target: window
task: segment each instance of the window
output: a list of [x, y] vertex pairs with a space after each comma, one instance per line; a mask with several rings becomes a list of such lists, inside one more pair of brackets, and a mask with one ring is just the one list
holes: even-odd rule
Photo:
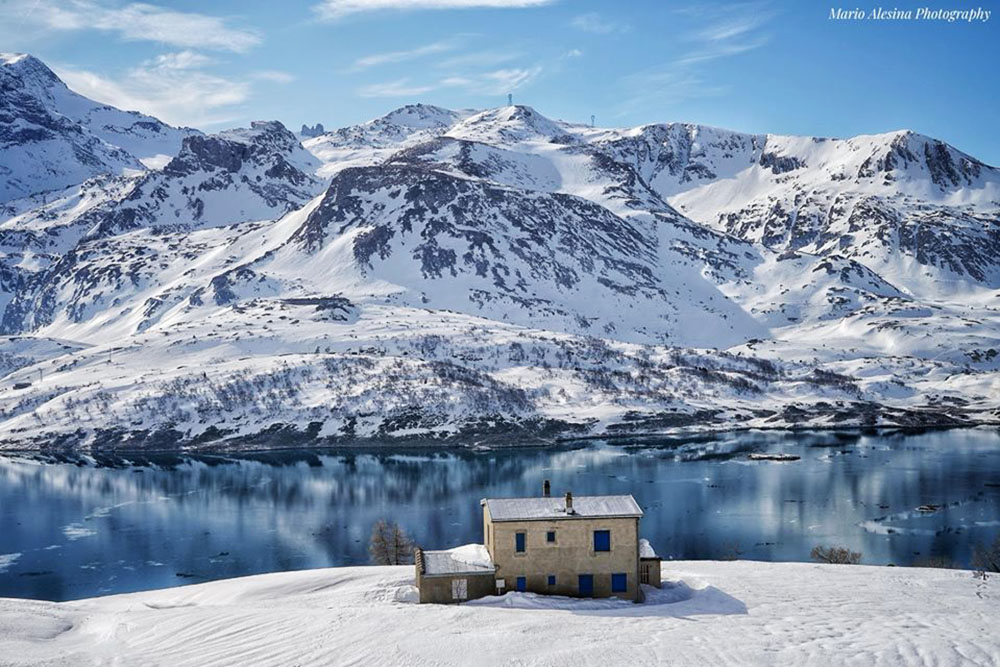
[[593, 532], [594, 552], [608, 552], [611, 550], [610, 543], [610, 530], [598, 530]]
[[627, 573], [615, 573], [611, 575], [611, 588], [612, 592], [627, 592]]
[[452, 592], [453, 600], [464, 600], [468, 599], [468, 583], [467, 579], [454, 579], [452, 582]]
[[555, 586], [556, 584], [556, 576], [554, 575], [548, 575], [548, 586]]
[[549, 543], [554, 543], [556, 540], [556, 535], [555, 531], [548, 531], [546, 534], [546, 541]]
[[526, 588], [526, 577], [522, 576], [516, 577], [516, 587], [517, 591], [525, 592]]
[[578, 593], [582, 596], [593, 596], [593, 574], [580, 574], [578, 577]]
[[526, 548], [526, 533], [522, 532], [515, 533], [515, 551], [519, 553], [525, 552]]

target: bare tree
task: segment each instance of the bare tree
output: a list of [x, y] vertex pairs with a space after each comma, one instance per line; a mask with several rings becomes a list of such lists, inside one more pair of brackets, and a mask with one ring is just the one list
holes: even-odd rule
[[412, 563], [413, 553], [413, 544], [404, 531], [397, 522], [380, 519], [373, 525], [369, 547], [369, 552], [373, 563], [379, 565], [396, 565]]
[[391, 537], [388, 522], [384, 519], [379, 519], [373, 526], [370, 539], [369, 548], [369, 553], [373, 564], [380, 565], [386, 565], [391, 564], [389, 544]]
[[392, 539], [391, 546], [391, 550], [394, 564], [411, 564], [413, 561], [413, 543], [402, 528], [396, 522], [392, 522], [391, 527], [391, 535]]
[[839, 546], [826, 546], [818, 545], [813, 548], [810, 554], [811, 558], [821, 563], [838, 564], [859, 564], [862, 556], [861, 552], [854, 552], [845, 547]]

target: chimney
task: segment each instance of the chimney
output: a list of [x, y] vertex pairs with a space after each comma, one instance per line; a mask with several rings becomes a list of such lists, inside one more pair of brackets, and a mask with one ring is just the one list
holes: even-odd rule
[[547, 479], [543, 481], [543, 497], [547, 498], [550, 497], [550, 481]]
[[565, 510], [567, 514], [574, 514], [573, 506], [573, 502], [572, 493], [567, 491], [565, 495]]

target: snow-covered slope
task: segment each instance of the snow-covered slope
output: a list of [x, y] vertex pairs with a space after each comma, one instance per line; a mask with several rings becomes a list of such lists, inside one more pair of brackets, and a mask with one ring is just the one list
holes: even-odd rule
[[413, 566], [340, 568], [269, 574], [154, 591], [59, 603], [0, 598], [0, 651], [7, 665], [71, 665], [112, 663], [184, 666], [324, 664], [405, 665], [710, 665], [895, 665], [988, 666], [1000, 662], [1000, 640], [993, 630], [1000, 606], [995, 577], [984, 583], [967, 571], [790, 563], [663, 561], [663, 589], [647, 588], [647, 602], [574, 599], [515, 592], [458, 605], [414, 604]]
[[[57, 195], [50, 202], [0, 223], [0, 249], [9, 251], [8, 262], [30, 259], [33, 271], [21, 270], [24, 281], [0, 322], [3, 331], [52, 330], [79, 340], [88, 339], [79, 326], [87, 322], [102, 337], [109, 335], [109, 319], [127, 318], [136, 327], [148, 326], [150, 314], [178, 297], [175, 274], [183, 269], [191, 276], [191, 262], [204, 263], [199, 254], [205, 248], [187, 232], [274, 218], [303, 205], [321, 189], [321, 182], [311, 175], [317, 162], [279, 122], [255, 122], [250, 129], [231, 130], [216, 135], [187, 137], [178, 155], [161, 170], [130, 177], [96, 179]], [[143, 298], [134, 310], [126, 304], [135, 295]], [[166, 291], [147, 296], [150, 285]], [[137, 308], [146, 315], [129, 319]], [[233, 232], [223, 230], [216, 233], [225, 236]]]
[[[575, 434], [654, 432], [680, 428], [958, 424], [997, 421], [1000, 402], [1000, 312], [995, 308], [996, 170], [933, 140], [903, 133], [839, 140], [747, 135], [687, 124], [606, 130], [556, 121], [522, 105], [472, 112], [413, 105], [364, 124], [322, 134], [302, 144], [278, 122], [185, 139], [177, 155], [160, 170], [124, 175], [102, 174], [62, 189], [9, 202], [0, 221], [0, 305], [4, 335], [73, 342], [55, 358], [0, 340], [0, 353], [19, 359], [0, 380], [0, 444], [8, 446], [248, 447], [402, 437], [492, 441]], [[759, 213], [796, 210], [792, 228], [762, 234]], [[917, 219], [932, 237], [908, 255], [907, 232]], [[840, 224], [841, 206], [851, 208], [852, 225]]]
[[135, 112], [122, 111], [90, 100], [72, 91], [42, 62], [28, 54], [0, 54], [0, 205], [7, 201], [40, 192], [73, 185], [98, 174], [119, 174], [126, 170], [143, 170], [147, 165], [161, 165], [179, 150], [183, 138], [198, 133], [190, 128], [173, 128], [152, 117]]

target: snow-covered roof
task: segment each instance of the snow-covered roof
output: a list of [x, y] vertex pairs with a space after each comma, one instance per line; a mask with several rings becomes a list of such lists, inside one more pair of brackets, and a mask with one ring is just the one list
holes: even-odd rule
[[572, 519], [606, 517], [641, 517], [643, 512], [631, 495], [610, 495], [608, 496], [577, 496], [572, 498], [573, 512], [567, 514], [564, 499], [559, 497], [505, 498], [484, 500], [493, 521]]
[[430, 551], [423, 551], [424, 569], [422, 573], [426, 576], [460, 574], [484, 574], [496, 572], [488, 551], [483, 544], [468, 544], [448, 550]]
[[657, 554], [647, 539], [641, 538], [639, 541], [639, 558], [657, 558]]

